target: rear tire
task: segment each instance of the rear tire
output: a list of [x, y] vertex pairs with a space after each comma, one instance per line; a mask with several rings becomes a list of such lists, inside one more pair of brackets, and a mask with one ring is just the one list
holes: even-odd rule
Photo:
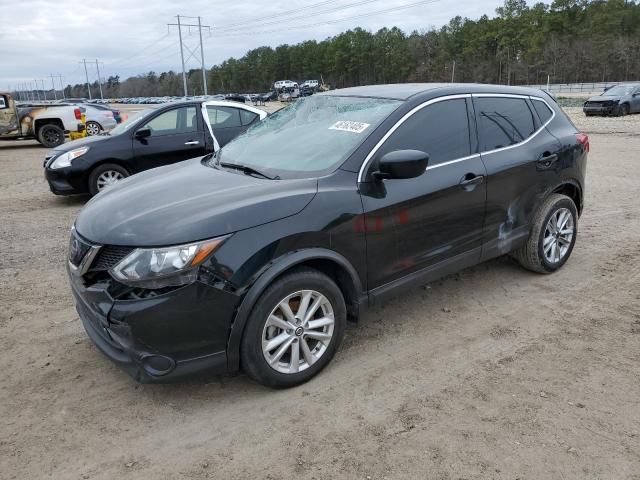
[[92, 196], [95, 195], [104, 189], [129, 176], [129, 172], [120, 165], [107, 163], [98, 166], [90, 174], [88, 182], [89, 191]]
[[46, 124], [38, 128], [37, 135], [37, 139], [44, 147], [49, 148], [53, 148], [63, 144], [65, 139], [64, 134], [64, 130], [58, 126], [54, 124]]
[[87, 135], [90, 136], [99, 135], [103, 130], [102, 126], [98, 123], [94, 121], [87, 121], [86, 124], [85, 129], [86, 127]]
[[571, 255], [577, 236], [577, 224], [578, 218], [577, 209], [572, 199], [564, 195], [553, 193], [544, 201], [537, 212], [532, 223], [532, 230], [526, 244], [512, 254], [523, 267], [534, 272], [546, 274], [554, 272], [563, 266]]
[[250, 378], [264, 385], [279, 388], [291, 387], [306, 382], [318, 373], [331, 361], [342, 341], [346, 322], [346, 307], [342, 292], [333, 280], [319, 271], [308, 268], [301, 268], [286, 274], [270, 285], [257, 301], [248, 319], [241, 345], [241, 360], [242, 368]]

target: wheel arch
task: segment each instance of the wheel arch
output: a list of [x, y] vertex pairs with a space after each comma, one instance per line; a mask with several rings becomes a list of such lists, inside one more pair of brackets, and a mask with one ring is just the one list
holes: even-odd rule
[[267, 287], [280, 277], [296, 268], [307, 267], [315, 269], [325, 274], [334, 280], [340, 289], [345, 299], [349, 320], [356, 321], [361, 313], [367, 306], [367, 297], [357, 272], [347, 259], [333, 251], [321, 248], [309, 248], [287, 254], [275, 260], [264, 270], [258, 276], [245, 294], [238, 308], [231, 326], [227, 343], [227, 359], [229, 371], [237, 371], [240, 367], [240, 347], [247, 320], [255, 304]]
[[582, 213], [583, 207], [583, 196], [582, 189], [579, 183], [576, 180], [570, 179], [565, 181], [548, 192], [545, 198], [550, 194], [557, 193], [565, 195], [572, 199], [577, 209], [579, 217]]
[[89, 181], [93, 172], [98, 168], [103, 165], [108, 164], [114, 164], [119, 166], [126, 170], [131, 176], [136, 172], [131, 169], [123, 160], [115, 158], [104, 158], [106, 159], [101, 159], [92, 164], [90, 168], [87, 169], [84, 175], [84, 183], [90, 192]]
[[34, 130], [33, 128], [34, 136], [38, 134], [39, 129], [46, 125], [51, 124], [61, 128], [64, 133], [65, 128], [63, 123], [61, 119], [57, 118], [36, 118], [34, 121]]

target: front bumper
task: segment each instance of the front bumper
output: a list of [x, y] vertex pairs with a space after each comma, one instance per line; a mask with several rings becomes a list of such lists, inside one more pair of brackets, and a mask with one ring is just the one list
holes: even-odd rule
[[75, 195], [88, 193], [86, 186], [81, 180], [80, 176], [71, 172], [71, 167], [69, 167], [58, 169], [51, 169], [45, 166], [44, 171], [44, 175], [49, 185], [51, 192], [57, 195]]
[[150, 298], [135, 300], [115, 300], [109, 293], [109, 281], [100, 281], [86, 287], [82, 278], [68, 271], [77, 310], [88, 336], [101, 352], [137, 381], [143, 383], [169, 383], [187, 379], [202, 373], [219, 374], [228, 371], [226, 344], [235, 295], [218, 291], [213, 287], [199, 282]]
[[595, 105], [583, 106], [583, 113], [591, 115], [611, 115], [617, 113], [618, 104], [614, 104], [610, 105]]

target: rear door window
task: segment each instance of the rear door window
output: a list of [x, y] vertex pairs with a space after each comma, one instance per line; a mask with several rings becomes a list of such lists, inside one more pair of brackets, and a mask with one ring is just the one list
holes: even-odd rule
[[434, 103], [423, 108], [414, 114], [397, 129], [382, 146], [376, 156], [378, 158], [391, 151], [409, 149], [422, 151], [429, 154], [429, 165], [433, 166], [447, 161], [465, 157], [470, 155], [470, 138], [468, 117], [465, 99], [453, 99]]
[[474, 99], [478, 118], [478, 123], [481, 151], [485, 152], [517, 144], [529, 138], [536, 130], [534, 116], [525, 99], [502, 97], [481, 97]]

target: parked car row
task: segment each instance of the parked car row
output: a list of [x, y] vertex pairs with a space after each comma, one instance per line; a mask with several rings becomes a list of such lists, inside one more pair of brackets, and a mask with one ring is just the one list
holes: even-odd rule
[[578, 131], [550, 95], [530, 88], [461, 84], [403, 84], [351, 88], [318, 94], [298, 101], [269, 116], [244, 104], [220, 101], [175, 103], [144, 112], [102, 137], [94, 137], [54, 150], [45, 162], [46, 176], [54, 193], [101, 192], [80, 211], [71, 233], [67, 269], [78, 312], [89, 338], [108, 357], [140, 382], [171, 382], [198, 374], [244, 370], [253, 380], [274, 387], [290, 387], [309, 380], [329, 364], [341, 345], [347, 320], [357, 321], [367, 308], [412, 287], [501, 255], [512, 254], [526, 269], [541, 273], [555, 272], [566, 263], [576, 243], [578, 220], [582, 212], [589, 138]]

